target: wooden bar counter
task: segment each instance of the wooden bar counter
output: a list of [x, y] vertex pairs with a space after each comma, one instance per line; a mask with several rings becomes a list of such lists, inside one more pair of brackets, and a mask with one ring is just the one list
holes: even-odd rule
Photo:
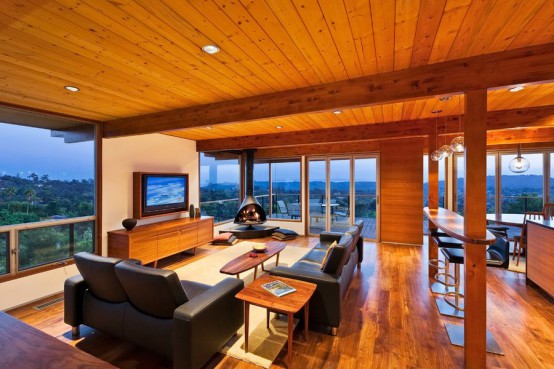
[[554, 221], [548, 220], [528, 220], [527, 225], [527, 281], [537, 286], [552, 297], [554, 296]]

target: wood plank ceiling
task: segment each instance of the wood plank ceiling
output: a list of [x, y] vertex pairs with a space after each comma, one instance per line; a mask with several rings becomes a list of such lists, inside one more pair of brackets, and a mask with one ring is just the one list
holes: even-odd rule
[[[241, 98], [409, 68], [456, 59], [554, 42], [554, 3], [550, 0], [499, 0], [495, 1], [461, 0], [343, 0], [212, 0], [164, 1], [28, 0], [3, 0], [0, 12], [0, 102], [84, 118], [104, 121]], [[457, 96], [444, 104], [432, 98], [346, 110], [341, 114], [317, 113], [246, 123], [225, 124], [212, 129], [196, 128], [170, 133], [178, 136], [198, 140], [278, 132], [277, 126], [290, 131], [425, 118], [430, 117], [432, 110], [441, 109], [447, 114], [458, 114]], [[554, 104], [554, 83], [530, 86], [514, 95], [505, 89], [489, 91], [489, 111]], [[214, 43], [222, 49], [217, 55], [202, 53], [201, 46]], [[77, 85], [81, 90], [78, 94], [64, 90], [64, 85]]]

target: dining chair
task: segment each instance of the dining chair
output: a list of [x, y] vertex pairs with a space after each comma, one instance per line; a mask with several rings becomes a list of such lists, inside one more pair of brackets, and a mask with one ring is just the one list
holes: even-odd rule
[[521, 235], [514, 237], [514, 253], [512, 259], [514, 261], [516, 254], [517, 250], [517, 257], [516, 266], [519, 266], [520, 257], [522, 249], [526, 249], [526, 240], [527, 220], [537, 220], [544, 219], [544, 212], [539, 212], [525, 211], [524, 216], [523, 225]]
[[554, 203], [545, 203], [543, 207], [543, 211], [544, 219], [547, 219], [554, 220]]

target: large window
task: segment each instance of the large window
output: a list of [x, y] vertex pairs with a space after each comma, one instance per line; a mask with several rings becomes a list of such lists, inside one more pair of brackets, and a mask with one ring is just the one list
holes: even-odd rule
[[[552, 170], [552, 161], [554, 154], [546, 154], [538, 152], [525, 152], [521, 155], [530, 161], [530, 169], [523, 173], [513, 173], [508, 169], [509, 162], [516, 156], [516, 152], [492, 152], [487, 154], [487, 175], [486, 180], [487, 202], [487, 213], [516, 213], [521, 214], [527, 211], [542, 211], [544, 196], [549, 194], [544, 189], [552, 186], [552, 180], [545, 175], [547, 169]], [[463, 154], [455, 157], [456, 198], [456, 210], [463, 215], [464, 197], [464, 159]]]
[[301, 164], [300, 159], [285, 159], [283, 160], [261, 161], [256, 162], [254, 168], [254, 194], [266, 212], [269, 219], [270, 218], [301, 220]]
[[4, 232], [0, 233], [0, 276], [9, 272], [9, 233], [7, 232]]
[[240, 155], [224, 152], [226, 153], [200, 153], [200, 208], [203, 215], [207, 215], [214, 216], [216, 222], [221, 222], [234, 219], [238, 210], [240, 203]]
[[549, 159], [550, 161], [550, 173], [549, 177], [550, 183], [549, 185], [550, 189], [550, 195], [548, 201], [550, 202], [554, 202], [554, 153], [550, 153]]
[[508, 154], [501, 154], [501, 213], [522, 213], [526, 211], [542, 211], [543, 203], [544, 176], [543, 175], [543, 153], [524, 153], [521, 155], [530, 161], [530, 169], [523, 173], [513, 173], [508, 168], [509, 162], [516, 156], [516, 152]]
[[[5, 158], [0, 165], [0, 274], [17, 274], [18, 271], [71, 258], [76, 251], [94, 251], [95, 216], [95, 147], [94, 143], [95, 129], [93, 125], [89, 125], [62, 130], [54, 130], [0, 123], [0, 157]], [[14, 265], [9, 264], [10, 251], [14, 251], [16, 257]], [[9, 239], [16, 241], [11, 245]]]
[[[446, 184], [445, 177], [446, 159], [443, 159], [438, 162], [438, 206], [444, 208], [445, 206], [445, 202]], [[424, 202], [424, 207], [428, 206], [429, 197], [428, 176], [429, 172], [428, 165], [428, 155], [423, 155], [423, 180]]]

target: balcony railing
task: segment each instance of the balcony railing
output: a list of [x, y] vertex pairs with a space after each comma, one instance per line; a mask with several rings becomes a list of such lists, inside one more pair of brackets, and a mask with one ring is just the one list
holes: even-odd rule
[[58, 220], [50, 220], [46, 221], [4, 226], [0, 226], [0, 274], [17, 274], [17, 272], [48, 264], [61, 263], [67, 259], [72, 258], [74, 254], [83, 251], [94, 252], [95, 216], [82, 217]]

